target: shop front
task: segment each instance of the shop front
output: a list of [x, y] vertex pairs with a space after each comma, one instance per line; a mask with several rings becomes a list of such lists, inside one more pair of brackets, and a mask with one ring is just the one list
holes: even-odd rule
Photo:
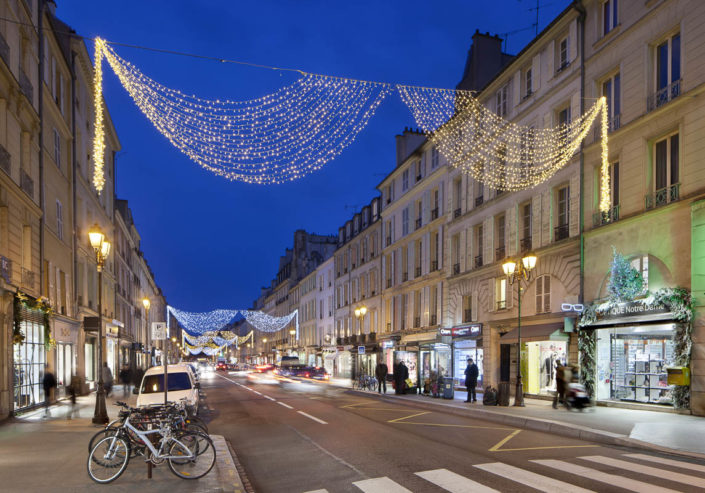
[[[569, 348], [570, 334], [564, 331], [564, 321], [539, 325], [521, 326], [521, 374], [525, 393], [531, 395], [553, 396], [556, 390], [556, 369], [559, 364], [564, 365], [569, 364]], [[518, 330], [514, 329], [501, 336], [500, 343], [511, 350], [511, 357], [502, 359], [502, 364], [506, 365], [510, 364], [510, 360], [516, 361], [516, 346], [518, 342]], [[500, 373], [512, 376], [516, 374], [516, 366], [514, 369], [502, 368]]]
[[461, 387], [465, 390], [465, 371], [468, 359], [472, 359], [478, 368], [479, 372], [477, 388], [482, 389], [484, 381], [484, 356], [482, 344], [482, 324], [473, 324], [465, 326], [438, 329], [442, 336], [450, 337], [452, 342], [452, 374], [455, 387]]
[[618, 304], [591, 324], [583, 326], [581, 330], [594, 331], [595, 347], [595, 398], [599, 401], [616, 401], [673, 406], [673, 386], [668, 384], [667, 368], [676, 364], [676, 334], [681, 325], [674, 320], [673, 315], [664, 308], [635, 302]]
[[337, 351], [335, 363], [335, 377], [343, 379], [352, 379], [352, 361], [351, 346], [339, 346]]
[[322, 349], [322, 366], [327, 373], [332, 376], [335, 375], [335, 363], [337, 350], [335, 346], [324, 346]]
[[417, 393], [419, 382], [418, 348], [411, 346], [407, 347], [401, 346], [400, 348], [394, 351], [394, 362], [393, 366], [389, 368], [390, 373], [394, 373], [394, 369], [399, 362], [403, 361], [408, 370], [409, 378], [411, 381], [411, 386], [407, 389], [407, 393]]
[[427, 342], [419, 345], [419, 354], [420, 360], [419, 373], [419, 380], [421, 387], [421, 393], [426, 394], [437, 394], [438, 390], [436, 386], [439, 377], [447, 377], [453, 372], [452, 363], [452, 354], [451, 345], [443, 342]]
[[45, 398], [42, 383], [44, 372], [44, 366], [46, 362], [45, 337], [44, 312], [28, 308], [23, 304], [16, 303], [15, 309], [19, 309], [19, 329], [24, 336], [24, 340], [20, 343], [13, 344], [13, 411], [17, 412], [43, 404]]
[[76, 351], [78, 326], [56, 317], [53, 322], [53, 332], [56, 342], [55, 353], [57, 388], [57, 397], [65, 397], [67, 394], [66, 386], [70, 384], [72, 376], [77, 375], [77, 353]]

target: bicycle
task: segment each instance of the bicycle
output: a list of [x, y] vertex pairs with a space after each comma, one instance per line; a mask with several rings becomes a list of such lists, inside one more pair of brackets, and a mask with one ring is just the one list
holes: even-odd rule
[[[132, 454], [132, 443], [137, 452], [155, 465], [167, 461], [170, 469], [177, 476], [184, 479], [197, 479], [210, 472], [215, 463], [216, 452], [210, 437], [200, 432], [188, 431], [176, 433], [170, 420], [152, 421], [148, 428], [157, 423], [157, 429], [140, 430], [131, 423], [131, 418], [136, 417], [143, 418], [157, 415], [154, 410], [132, 408], [120, 427], [116, 431], [114, 435], [100, 439], [93, 447], [88, 457], [87, 466], [89, 476], [95, 481], [103, 484], [111, 482], [118, 478], [126, 469]], [[157, 443], [157, 433], [160, 437]]]

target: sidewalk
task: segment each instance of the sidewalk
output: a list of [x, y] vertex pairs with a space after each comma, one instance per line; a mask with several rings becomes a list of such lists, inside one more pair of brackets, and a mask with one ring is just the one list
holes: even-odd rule
[[553, 410], [552, 401], [526, 398], [524, 407], [483, 406], [481, 393], [476, 403], [465, 403], [467, 392], [456, 391], [452, 400], [414, 394], [398, 395], [388, 386], [386, 396], [368, 391], [354, 391], [362, 394], [375, 395], [385, 399], [410, 401], [420, 408], [443, 411], [523, 428], [549, 432], [611, 445], [635, 447], [705, 459], [705, 418], [673, 412], [598, 406], [590, 408], [582, 412], [566, 410], [563, 406]]
[[[50, 407], [50, 417], [45, 418], [43, 408], [9, 419], [0, 425], [0, 482], [2, 491], [95, 491], [100, 490], [124, 492], [142, 491], [178, 493], [185, 492], [222, 492], [245, 493], [244, 488], [225, 439], [219, 435], [211, 435], [216, 451], [216, 464], [205, 477], [192, 481], [180, 479], [171, 472], [166, 464], [153, 467], [152, 479], [147, 479], [147, 465], [141, 457], [131, 459], [127, 469], [117, 480], [106, 485], [100, 485], [92, 481], [87, 472], [88, 442], [91, 436], [103, 427], [91, 423], [95, 405], [95, 393], [77, 398], [78, 415], [68, 421], [67, 416], [70, 409], [70, 401], [62, 401]], [[136, 396], [123, 397], [122, 387], [116, 386], [112, 397], [107, 399], [107, 408], [110, 419], [116, 418], [118, 409], [113, 402], [121, 400], [134, 406]]]

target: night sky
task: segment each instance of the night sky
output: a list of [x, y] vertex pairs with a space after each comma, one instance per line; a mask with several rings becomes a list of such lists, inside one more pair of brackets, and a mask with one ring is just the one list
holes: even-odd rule
[[[277, 270], [279, 258], [293, 242], [293, 233], [297, 228], [321, 234], [337, 234], [337, 229], [377, 193], [375, 187], [395, 166], [394, 136], [415, 123], [396, 93], [389, 96], [354, 143], [321, 170], [292, 184], [262, 186], [227, 181], [203, 169], [175, 149], [138, 110], [106, 63], [104, 77], [105, 100], [123, 147], [117, 158], [117, 196], [129, 201], [142, 242], [142, 248], [170, 305], [189, 311], [250, 307], [262, 286], [269, 285]], [[111, 41], [360, 79], [436, 87], [455, 87], [461, 77], [474, 30], [496, 34], [510, 33], [504, 51], [516, 55], [534, 36], [536, 0], [394, 1], [382, 0], [341, 2], [320, 0], [274, 1], [140, 0], [100, 1], [57, 0], [57, 16], [87, 38], [99, 36]], [[116, 52], [161, 84], [206, 98], [238, 100], [261, 96], [295, 80], [294, 74], [115, 46]], [[571, 2], [543, 0], [539, 18], [540, 31]]]

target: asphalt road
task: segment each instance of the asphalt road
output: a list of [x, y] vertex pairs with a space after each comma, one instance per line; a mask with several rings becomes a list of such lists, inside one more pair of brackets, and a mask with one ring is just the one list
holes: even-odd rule
[[415, 408], [407, 402], [391, 403], [349, 392], [325, 383], [282, 381], [260, 375], [248, 376], [222, 372], [202, 380], [210, 411], [208, 415], [210, 433], [223, 434], [231, 443], [257, 493], [306, 492], [428, 492], [537, 491], [659, 492], [674, 491], [693, 492], [705, 490], [705, 464], [665, 455], [647, 454], [640, 450], [610, 447], [535, 431], [523, 430], [457, 416]]

